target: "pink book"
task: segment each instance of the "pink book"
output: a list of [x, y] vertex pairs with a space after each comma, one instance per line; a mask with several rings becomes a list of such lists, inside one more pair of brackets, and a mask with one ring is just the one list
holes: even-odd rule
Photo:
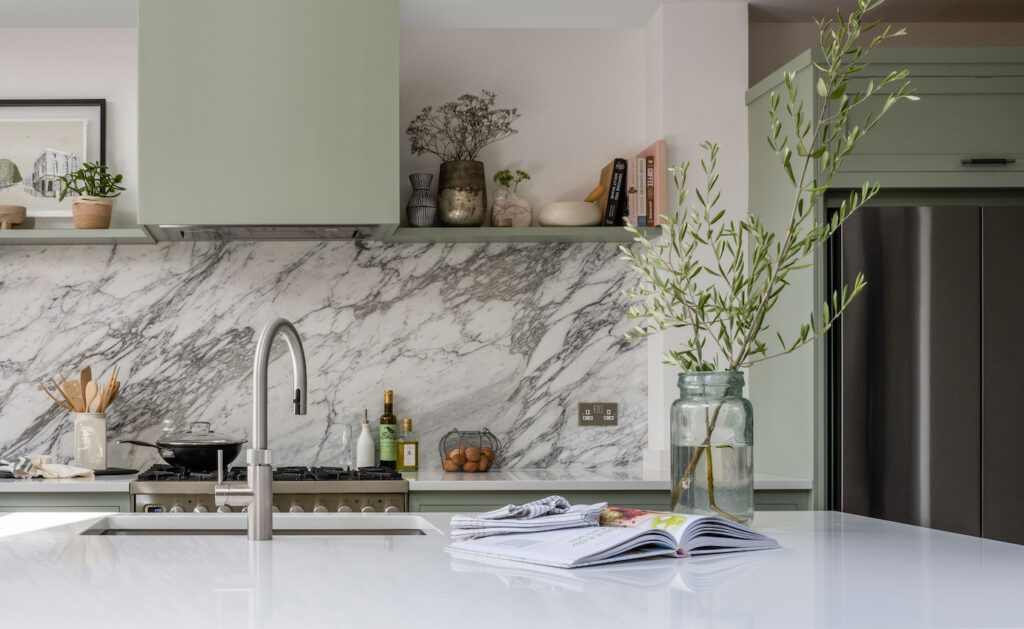
[[667, 142], [663, 139], [657, 141], [646, 149], [637, 154], [637, 158], [646, 158], [648, 166], [645, 181], [648, 197], [647, 202], [648, 226], [660, 225], [663, 223], [662, 216], [667, 214], [667, 190], [666, 186], [667, 174]]

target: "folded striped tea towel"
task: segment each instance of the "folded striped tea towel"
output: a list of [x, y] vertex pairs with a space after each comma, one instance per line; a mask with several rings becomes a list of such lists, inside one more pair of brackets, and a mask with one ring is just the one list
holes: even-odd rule
[[605, 502], [589, 505], [572, 505], [562, 496], [550, 496], [543, 499], [522, 505], [510, 505], [478, 515], [454, 515], [451, 520], [451, 537], [456, 540], [463, 540], [498, 535], [535, 532], [569, 528], [599, 526], [601, 514], [607, 506]]

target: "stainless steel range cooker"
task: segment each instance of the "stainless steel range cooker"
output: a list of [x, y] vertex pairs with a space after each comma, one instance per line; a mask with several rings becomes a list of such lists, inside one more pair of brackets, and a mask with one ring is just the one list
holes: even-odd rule
[[[292, 513], [311, 512], [405, 512], [408, 504], [408, 482], [397, 472], [380, 468], [362, 468], [357, 471], [326, 467], [278, 467], [273, 470], [273, 510]], [[166, 465], [155, 465], [139, 475], [139, 479], [130, 484], [132, 511], [150, 513], [217, 512], [246, 511], [226, 506], [216, 507], [215, 498], [216, 474], [193, 473]], [[236, 467], [228, 470], [225, 481], [246, 482], [246, 467]]]

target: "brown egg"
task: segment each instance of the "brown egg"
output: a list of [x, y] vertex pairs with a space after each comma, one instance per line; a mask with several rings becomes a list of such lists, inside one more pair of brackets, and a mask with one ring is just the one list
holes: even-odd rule
[[482, 454], [480, 449], [475, 447], [468, 447], [465, 451], [464, 455], [467, 461], [476, 462], [480, 460]]
[[459, 449], [457, 448], [453, 448], [455, 449], [449, 449], [447, 452], [447, 457], [448, 459], [452, 459], [457, 455], [459, 454]]
[[457, 454], [450, 460], [452, 461], [458, 465], [462, 465], [466, 462], [466, 458], [461, 454]]
[[446, 460], [443, 465], [445, 472], [455, 472], [459, 471], [459, 464], [458, 464], [451, 460]]
[[465, 463], [463, 467], [463, 471], [468, 472], [474, 472], [478, 471], [479, 467], [477, 462], [470, 461]]
[[489, 446], [484, 446], [481, 450], [483, 454], [485, 454], [493, 459], [493, 455], [494, 453], [493, 449]]
[[479, 462], [479, 471], [484, 472], [488, 470], [491, 465], [491, 459], [485, 456], [482, 456]]
[[467, 448], [467, 446], [463, 445], [459, 447], [459, 454], [464, 456]]

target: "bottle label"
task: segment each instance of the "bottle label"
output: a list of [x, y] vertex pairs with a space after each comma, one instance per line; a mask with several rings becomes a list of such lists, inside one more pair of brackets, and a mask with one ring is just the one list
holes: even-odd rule
[[415, 467], [417, 463], [416, 454], [417, 445], [413, 443], [403, 444], [401, 455], [402, 456], [401, 465], [408, 468]]
[[397, 455], [397, 430], [395, 425], [380, 425], [380, 461], [396, 461]]

